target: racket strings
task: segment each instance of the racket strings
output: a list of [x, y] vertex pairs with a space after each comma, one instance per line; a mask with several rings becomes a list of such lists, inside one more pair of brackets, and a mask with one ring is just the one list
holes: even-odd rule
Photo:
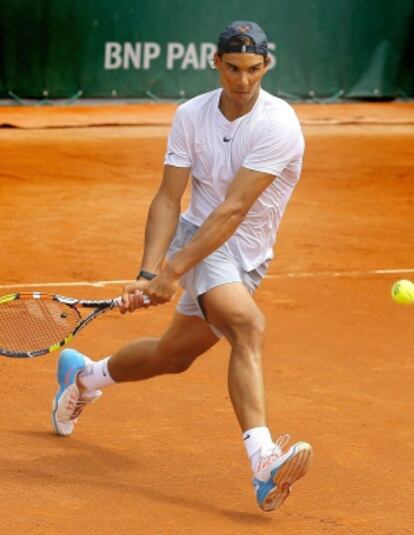
[[21, 352], [34, 351], [46, 348], [62, 340], [74, 330], [81, 316], [76, 309], [51, 299], [17, 299], [0, 305], [0, 347], [15, 352]]

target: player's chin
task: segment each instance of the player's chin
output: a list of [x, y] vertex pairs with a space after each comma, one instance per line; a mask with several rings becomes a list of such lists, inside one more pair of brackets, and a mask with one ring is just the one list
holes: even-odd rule
[[240, 104], [244, 104], [249, 102], [252, 98], [252, 94], [251, 92], [247, 92], [233, 91], [232, 94], [232, 99], [235, 103]]
[[252, 96], [252, 92], [250, 91], [237, 90], [233, 90], [232, 93], [232, 95], [236, 98], [249, 98]]

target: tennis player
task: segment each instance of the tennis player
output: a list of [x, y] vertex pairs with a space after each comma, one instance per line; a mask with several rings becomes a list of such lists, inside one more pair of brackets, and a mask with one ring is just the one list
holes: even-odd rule
[[[219, 36], [214, 62], [222, 87], [194, 98], [178, 107], [169, 138], [162, 182], [150, 206], [146, 226], [144, 253], [137, 282], [124, 287], [122, 313], [144, 306], [143, 295], [149, 296], [152, 306], [172, 301], [179, 283], [183, 291], [170, 325], [161, 338], [143, 338], [132, 341], [112, 356], [96, 362], [72, 349], [61, 352], [58, 367], [58, 390], [53, 403], [52, 419], [55, 431], [60, 435], [71, 434], [82, 408], [101, 395], [102, 388], [118, 383], [147, 379], [158, 375], [184, 372], [195, 359], [217, 343], [223, 335], [231, 345], [228, 379], [229, 394], [242, 432], [242, 438], [253, 472], [253, 482], [259, 506], [266, 512], [277, 508], [290, 493], [291, 485], [306, 473], [312, 457], [311, 445], [300, 441], [287, 448], [288, 434], [274, 440], [267, 426], [262, 366], [262, 346], [266, 320], [252, 297], [269, 267], [278, 228], [287, 204], [300, 177], [304, 147], [304, 141], [298, 120], [291, 106], [260, 88], [269, 65], [268, 40], [262, 29], [255, 22], [237, 21], [230, 24]], [[181, 214], [181, 200], [191, 175], [192, 193], [189, 208]]]

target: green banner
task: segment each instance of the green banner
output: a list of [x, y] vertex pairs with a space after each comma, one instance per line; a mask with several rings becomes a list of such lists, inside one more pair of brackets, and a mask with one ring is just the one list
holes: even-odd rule
[[0, 98], [69, 98], [75, 95], [90, 98], [103, 97], [176, 99], [190, 97], [218, 86], [218, 79], [210, 64], [218, 33], [233, 19], [256, 20], [269, 36], [272, 63], [263, 86], [275, 94], [289, 98], [307, 99], [363, 98], [382, 99], [414, 96], [414, 0], [280, 0], [234, 0], [201, 2], [197, 0], [98, 0], [0, 0]]

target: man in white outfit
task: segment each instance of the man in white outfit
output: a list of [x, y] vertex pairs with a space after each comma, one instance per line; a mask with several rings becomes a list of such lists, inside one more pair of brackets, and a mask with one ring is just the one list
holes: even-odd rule
[[[266, 512], [277, 508], [289, 494], [293, 483], [305, 474], [311, 461], [312, 451], [310, 444], [299, 442], [287, 448], [288, 435], [282, 435], [274, 441], [267, 426], [262, 367], [262, 346], [266, 320], [252, 297], [271, 260], [278, 227], [288, 201], [300, 177], [304, 147], [302, 132], [294, 111], [287, 103], [261, 89], [261, 81], [269, 66], [267, 38], [262, 29], [252, 21], [234, 21], [220, 34], [214, 64], [220, 76], [221, 88], [193, 98], [178, 108], [169, 138], [162, 182], [150, 206], [146, 226], [144, 253], [137, 282], [124, 287], [122, 313], [147, 305], [144, 294], [152, 306], [172, 300], [179, 282], [184, 289], [169, 327], [161, 337], [134, 340], [110, 357], [94, 362], [72, 349], [63, 350], [59, 360], [58, 373], [59, 388], [53, 403], [52, 419], [55, 431], [62, 436], [71, 434], [83, 406], [99, 396], [102, 388], [121, 382], [142, 380], [162, 374], [183, 372], [224, 335], [231, 345], [228, 382], [230, 396], [253, 472], [253, 482], [259, 506]], [[191, 175], [192, 193], [189, 208], [181, 215], [181, 200]]]

